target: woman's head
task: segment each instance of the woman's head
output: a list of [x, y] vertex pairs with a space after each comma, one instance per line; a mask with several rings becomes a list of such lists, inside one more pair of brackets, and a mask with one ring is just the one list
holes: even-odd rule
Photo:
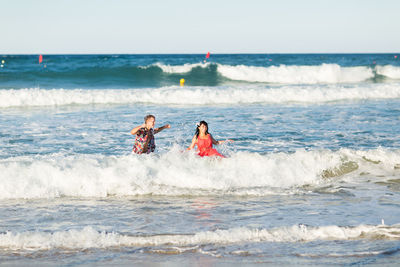
[[209, 134], [208, 131], [208, 126], [207, 122], [203, 121], [199, 121], [201, 122], [198, 125], [197, 123], [196, 134], [195, 132], [196, 137], [198, 137], [200, 133], [205, 134], [205, 135]]

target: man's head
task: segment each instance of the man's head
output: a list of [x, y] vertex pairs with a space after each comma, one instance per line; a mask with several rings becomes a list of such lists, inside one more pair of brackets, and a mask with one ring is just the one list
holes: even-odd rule
[[155, 122], [155, 116], [150, 114], [148, 116], [147, 114], [144, 118], [146, 128], [149, 129], [154, 128]]

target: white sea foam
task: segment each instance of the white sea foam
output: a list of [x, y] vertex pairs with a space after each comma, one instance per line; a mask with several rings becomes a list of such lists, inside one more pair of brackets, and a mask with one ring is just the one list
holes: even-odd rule
[[390, 151], [382, 149], [367, 151], [356, 151], [345, 149], [338, 151], [308, 151], [300, 150], [294, 153], [276, 153], [261, 155], [256, 153], [238, 152], [225, 159], [201, 158], [190, 152], [181, 153], [177, 147], [161, 155], [130, 155], [122, 156], [80, 155], [70, 156], [56, 155], [10, 158], [0, 160], [0, 199], [29, 198], [51, 198], [63, 196], [82, 197], [105, 197], [110, 195], [123, 196], [152, 194], [157, 195], [253, 195], [257, 196], [297, 192], [304, 184], [316, 187], [325, 186], [346, 175], [357, 178], [362, 171], [381, 176], [392, 176], [394, 169], [400, 162], [400, 151]]
[[61, 89], [38, 89], [0, 90], [0, 107], [4, 108], [11, 107], [50, 106], [70, 105], [75, 104], [81, 105], [98, 104], [124, 104], [135, 103], [169, 105], [171, 104], [186, 105], [227, 105], [263, 103], [272, 103], [276, 104], [287, 103], [304, 103], [308, 104], [350, 100], [389, 99], [395, 99], [400, 98], [400, 86], [396, 83], [391, 84], [377, 84], [350, 86], [333, 85], [323, 86], [285, 86], [266, 88], [262, 86], [240, 87], [165, 87], [153, 89], [114, 89], [95, 90], [73, 89], [69, 90]]
[[[374, 77], [374, 72], [372, 68], [364, 66], [345, 67], [335, 64], [324, 64], [311, 66], [301, 65], [284, 65], [263, 67], [259, 66], [236, 65], [236, 66], [220, 64], [217, 64], [217, 70], [219, 74], [231, 80], [235, 80], [251, 82], [281, 83], [286, 84], [308, 84], [331, 83], [353, 83], [365, 81]], [[161, 63], [157, 63], [151, 66], [156, 66], [162, 69], [166, 73], [187, 73], [198, 67], [204, 68], [209, 66], [209, 63], [204, 64], [200, 63], [195, 64], [173, 65], [165, 65]]]
[[218, 72], [224, 76], [232, 80], [237, 80], [253, 82], [283, 83], [288, 84], [307, 84], [330, 83], [352, 83], [364, 81], [373, 78], [374, 74], [371, 68], [367, 67], [342, 67], [336, 64], [324, 64], [317, 66], [299, 66], [295, 65], [291, 66], [285, 65], [266, 67], [247, 66], [243, 65], [236, 66], [222, 65], [218, 65]]
[[156, 66], [162, 69], [163, 72], [168, 73], [187, 73], [191, 71], [192, 71], [193, 68], [200, 67], [204, 68], [209, 66], [209, 63], [204, 63], [189, 64], [189, 63], [182, 65], [165, 65], [161, 63], [157, 63], [153, 65], [150, 66]]
[[142, 236], [126, 235], [113, 232], [109, 233], [105, 232], [99, 232], [91, 227], [86, 227], [81, 230], [74, 230], [54, 232], [53, 233], [36, 231], [16, 233], [8, 231], [4, 233], [0, 233], [0, 248], [8, 250], [38, 250], [61, 249], [81, 249], [94, 248], [160, 246], [195, 246], [207, 244], [220, 244], [224, 245], [247, 242], [247, 243], [264, 242], [307, 242], [319, 240], [327, 241], [344, 240], [376, 239], [393, 240], [400, 240], [400, 225], [384, 226], [380, 225], [376, 226], [372, 225], [360, 225], [353, 227], [346, 227], [333, 225], [327, 226], [314, 227], [302, 225], [293, 225], [295, 226], [273, 228], [271, 229], [254, 229], [243, 227], [224, 230], [220, 230], [200, 232], [192, 234], [170, 234]]
[[385, 76], [391, 79], [400, 79], [400, 67], [398, 67], [390, 65], [387, 65], [383, 66], [376, 66], [376, 72], [377, 74]]

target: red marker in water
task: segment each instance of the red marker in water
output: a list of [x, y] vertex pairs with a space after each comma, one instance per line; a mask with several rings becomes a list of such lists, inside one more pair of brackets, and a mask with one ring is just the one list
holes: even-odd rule
[[39, 55], [39, 64], [42, 63], [43, 59], [42, 55]]
[[394, 58], [397, 59], [397, 55], [395, 55]]
[[210, 52], [209, 51], [206, 55], [207, 60], [210, 56]]

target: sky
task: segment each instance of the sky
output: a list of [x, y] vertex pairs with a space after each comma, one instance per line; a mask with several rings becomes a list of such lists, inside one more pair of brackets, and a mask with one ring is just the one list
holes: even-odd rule
[[76, 54], [123, 53], [132, 54], [205, 53], [209, 50], [213, 53], [394, 53], [400, 52], [400, 0], [249, 0], [245, 1], [225, 0], [204, 0], [200, 1], [180, 0], [148, 1], [124, 0], [0, 0], [0, 54]]

